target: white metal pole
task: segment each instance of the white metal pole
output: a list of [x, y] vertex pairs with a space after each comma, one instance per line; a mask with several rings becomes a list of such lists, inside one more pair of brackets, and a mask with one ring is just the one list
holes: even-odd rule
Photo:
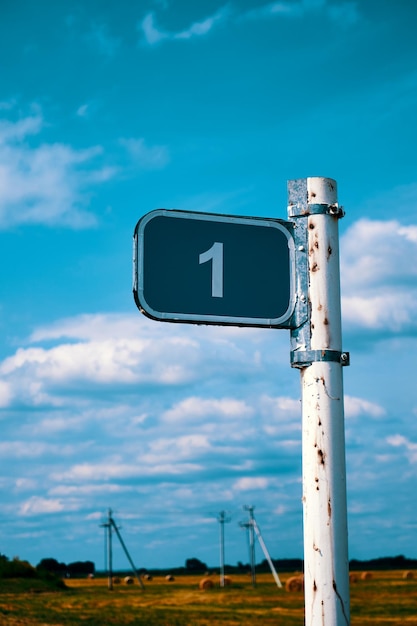
[[306, 626], [344, 626], [350, 623], [345, 450], [342, 364], [347, 355], [342, 350], [338, 222], [341, 212], [337, 206], [337, 183], [330, 178], [306, 178], [304, 210], [307, 223], [308, 293], [310, 312], [306, 338], [307, 345], [297, 347], [301, 352], [305, 349], [305, 363], [300, 359], [302, 397], [303, 514], [304, 520], [304, 552], [305, 620]]

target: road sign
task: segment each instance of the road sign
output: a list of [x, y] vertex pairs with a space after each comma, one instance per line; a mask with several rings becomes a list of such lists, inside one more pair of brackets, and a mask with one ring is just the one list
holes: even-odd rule
[[137, 223], [134, 236], [134, 296], [138, 307], [146, 315], [156, 320], [226, 325], [289, 328], [295, 302], [294, 287], [294, 244], [292, 236], [293, 224], [282, 220], [241, 217], [173, 210], [158, 209], [147, 214]]

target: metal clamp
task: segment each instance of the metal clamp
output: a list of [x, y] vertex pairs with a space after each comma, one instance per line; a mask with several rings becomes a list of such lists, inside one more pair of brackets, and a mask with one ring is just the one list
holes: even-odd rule
[[345, 213], [344, 209], [336, 203], [334, 204], [309, 204], [305, 207], [301, 207], [297, 204], [288, 206], [288, 217], [300, 217], [304, 216], [326, 214], [334, 216], [340, 218], [344, 217]]
[[350, 365], [350, 356], [349, 352], [343, 352], [332, 350], [296, 350], [291, 352], [291, 367], [300, 368], [311, 366], [313, 362], [337, 362], [344, 366]]

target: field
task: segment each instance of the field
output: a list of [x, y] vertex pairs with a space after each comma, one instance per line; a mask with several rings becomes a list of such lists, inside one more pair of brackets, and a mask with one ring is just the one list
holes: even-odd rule
[[[0, 581], [0, 624], [6, 626], [125, 626], [247, 626], [257, 624], [264, 626], [302, 626], [304, 622], [304, 601], [302, 592], [289, 592], [277, 588], [271, 576], [264, 573], [257, 576], [257, 586], [253, 589], [248, 576], [233, 576], [231, 586], [220, 589], [217, 578], [212, 577], [216, 584], [212, 589], [200, 590], [199, 583], [202, 577], [194, 576], [176, 577], [174, 581], [168, 582], [162, 577], [156, 577], [150, 581], [145, 581], [145, 591], [141, 590], [137, 583], [129, 585], [116, 584], [111, 592], [107, 588], [107, 580], [102, 578], [65, 581], [69, 589], [62, 591], [44, 592], [30, 581]], [[370, 580], [359, 580], [351, 585], [351, 626], [381, 625], [386, 626], [417, 626], [417, 571], [412, 579], [403, 579], [403, 572], [373, 572]], [[284, 584], [290, 574], [279, 576]]]

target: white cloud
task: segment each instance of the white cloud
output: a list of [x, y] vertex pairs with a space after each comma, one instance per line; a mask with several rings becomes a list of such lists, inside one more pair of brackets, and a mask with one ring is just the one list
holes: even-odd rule
[[[29, 345], [18, 349], [0, 363], [0, 373], [3, 384], [3, 399], [4, 403], [19, 402], [28, 405], [62, 407], [81, 402], [81, 398], [97, 387], [109, 389], [122, 386], [151, 385], [169, 387], [209, 380], [219, 375], [219, 363], [228, 370], [230, 382], [239, 381], [242, 376], [269, 371], [271, 360], [260, 361], [257, 355], [268, 340], [268, 334], [259, 329], [205, 328], [194, 326], [158, 324], [140, 315], [96, 315], [80, 315], [80, 316], [55, 322], [49, 326], [36, 329], [29, 338]], [[255, 407], [240, 399], [222, 395], [219, 390], [214, 399], [206, 399], [193, 393], [164, 414], [164, 420], [175, 420], [180, 413], [185, 420], [202, 419], [210, 415], [214, 417], [245, 418], [253, 414]], [[298, 403], [282, 399], [270, 401], [280, 404], [283, 412], [293, 411]], [[257, 402], [259, 410], [267, 413], [272, 410], [272, 405], [266, 405], [262, 408]], [[147, 415], [150, 411], [141, 409], [139, 415]], [[60, 428], [66, 427], [60, 420]]]
[[30, 491], [32, 492], [37, 489], [38, 485], [37, 481], [32, 478], [29, 478], [25, 477], [23, 478], [16, 478], [14, 483], [17, 491]]
[[360, 20], [360, 16], [358, 8], [357, 2], [346, 1], [338, 4], [329, 5], [327, 9], [328, 16], [335, 22], [343, 26], [351, 26], [355, 24]]
[[107, 25], [94, 23], [92, 27], [90, 33], [85, 37], [96, 49], [102, 55], [109, 57], [113, 57], [121, 47], [121, 40], [109, 34], [109, 31]]
[[21, 505], [19, 511], [19, 515], [24, 516], [29, 516], [43, 514], [49, 514], [61, 512], [65, 510], [76, 510], [77, 507], [73, 504], [70, 504], [68, 499], [64, 502], [59, 499], [43, 498], [44, 497], [33, 496]]
[[134, 315], [129, 316], [121, 314], [97, 314], [95, 315], [83, 314], [78, 316], [59, 320], [45, 327], [41, 326], [33, 332], [29, 339], [31, 343], [54, 340], [67, 339], [74, 340], [72, 339], [99, 341], [107, 338], [110, 336], [114, 338], [133, 337], [137, 334], [139, 323], [144, 330], [144, 334], [150, 337], [154, 337], [157, 324], [149, 322], [144, 318]]
[[155, 27], [154, 22], [154, 14], [149, 12], [141, 22], [140, 27], [143, 31], [144, 36], [146, 41], [149, 45], [154, 45], [167, 38], [169, 38], [167, 34], [162, 32]]
[[187, 29], [183, 31], [176, 33], [174, 37], [177, 39], [189, 39], [196, 36], [200, 36], [205, 35], [211, 31], [216, 24], [224, 20], [228, 13], [228, 7], [222, 7], [213, 15], [207, 18], [200, 22], [196, 22]]
[[85, 105], [82, 105], [77, 109], [76, 114], [80, 117], [87, 117], [88, 113], [89, 105], [87, 104], [83, 104]]
[[360, 415], [369, 415], [372, 417], [382, 417], [386, 412], [384, 408], [375, 403], [366, 400], [362, 398], [354, 397], [345, 394], [344, 399], [344, 403], [345, 413], [347, 418], [356, 417]]
[[136, 139], [132, 138], [120, 139], [120, 144], [126, 149], [132, 160], [142, 168], [147, 169], [160, 169], [166, 166], [170, 160], [169, 152], [166, 146], [161, 145], [149, 146], [146, 143], [144, 138]]
[[89, 227], [95, 224], [96, 218], [88, 209], [89, 200], [87, 190], [94, 183], [102, 182], [114, 176], [115, 169], [107, 167], [97, 167], [96, 161], [102, 154], [102, 148], [98, 146], [77, 150], [68, 145], [57, 143], [50, 144], [42, 143], [34, 147], [28, 143], [28, 137], [39, 135], [44, 125], [41, 114], [37, 113], [14, 122], [6, 120], [0, 121], [0, 228], [6, 228], [17, 224], [34, 223], [49, 225], [61, 225], [73, 228]]
[[7, 120], [0, 120], [0, 145], [3, 146], [11, 144], [19, 143], [29, 135], [35, 135], [39, 133], [43, 126], [43, 120], [40, 114], [36, 114], [19, 120], [15, 122]]
[[213, 29], [215, 25], [219, 24], [227, 18], [229, 14], [229, 9], [227, 5], [222, 7], [214, 14], [200, 21], [192, 23], [188, 28], [177, 32], [172, 32], [164, 31], [158, 28], [155, 23], [155, 16], [153, 12], [147, 14], [143, 20], [138, 25], [138, 30], [142, 31], [145, 40], [148, 45], [155, 45], [163, 41], [186, 40], [207, 35]]
[[385, 329], [396, 332], [417, 328], [417, 265], [409, 260], [417, 257], [417, 228], [414, 224], [404, 225], [395, 220], [385, 221], [374, 221], [363, 219], [357, 222], [346, 232], [341, 240], [341, 256], [342, 306], [344, 319], [349, 326], [378, 330]]
[[[179, 343], [171, 340], [154, 343], [146, 340], [109, 339], [99, 342], [93, 341], [81, 343], [64, 344], [48, 349], [38, 347], [18, 350], [15, 355], [8, 358], [0, 365], [0, 372], [14, 382], [14, 393], [20, 392], [33, 404], [50, 404], [59, 405], [58, 400], [47, 391], [48, 386], [59, 384], [62, 390], [62, 385], [72, 385], [75, 381], [82, 389], [87, 384], [130, 384], [142, 382], [152, 382], [170, 385], [182, 383], [192, 379], [194, 375], [189, 363], [177, 362]], [[183, 351], [184, 357], [187, 349]]]
[[248, 11], [241, 15], [239, 19], [252, 20], [273, 17], [283, 17], [296, 19], [300, 19], [315, 13], [320, 14], [324, 17], [343, 26], [350, 26], [356, 23], [360, 18], [356, 2], [344, 1], [337, 3], [333, 3], [326, 0], [301, 0], [295, 1], [283, 0], [276, 2], [271, 2], [267, 4]]
[[414, 443], [404, 436], [399, 434], [387, 437], [386, 441], [390, 446], [398, 448], [399, 447], [405, 448], [407, 452], [408, 457], [409, 461], [413, 464], [417, 463], [417, 443]]
[[195, 365], [202, 360], [199, 342], [179, 330], [176, 334], [157, 332], [156, 326], [162, 331], [161, 327], [139, 316], [111, 316], [94, 315], [65, 320], [46, 328], [41, 328], [34, 332], [30, 340], [33, 344], [53, 340], [59, 344], [49, 347], [37, 345], [19, 349], [0, 363], [0, 373], [3, 379], [0, 386], [0, 400], [9, 405], [13, 398], [34, 405], [51, 404], [58, 407], [63, 402], [66, 388], [73, 394], [76, 387], [80, 392], [93, 384], [103, 386], [110, 385], [131, 385], [147, 383], [172, 386], [192, 381], [202, 374]]
[[300, 400], [287, 397], [276, 397], [262, 396], [260, 399], [260, 406], [263, 414], [269, 417], [282, 420], [282, 419], [286, 420], [290, 417], [301, 416], [301, 404]]
[[[109, 494], [124, 493], [132, 490], [133, 487], [106, 483], [100, 484], [91, 483], [93, 484], [77, 485], [59, 485], [48, 490], [48, 495], [65, 497], [70, 496], [89, 496], [99, 494]], [[101, 513], [97, 513], [87, 516], [88, 519], [94, 519], [103, 517]]]
[[12, 399], [12, 393], [11, 386], [8, 382], [2, 381], [0, 381], [0, 408], [2, 408], [7, 407], [10, 403]]
[[49, 444], [44, 442], [23, 440], [21, 441], [6, 441], [0, 442], [0, 454], [2, 458], [24, 458], [28, 459], [33, 458], [39, 458], [45, 456], [51, 457], [49, 456], [70, 457], [74, 452], [75, 448], [71, 445], [55, 444]]
[[342, 299], [342, 305], [344, 317], [350, 326], [374, 330], [385, 330], [393, 332], [399, 332], [417, 327], [417, 294], [404, 291], [387, 289], [380, 289], [377, 295], [372, 294], [360, 296], [344, 296]]
[[408, 259], [413, 258], [417, 255], [417, 226], [413, 225], [404, 226], [395, 220], [381, 221], [362, 219], [351, 226], [341, 240], [343, 281], [347, 289], [373, 286], [378, 283], [396, 282], [408, 279], [417, 279], [417, 264], [408, 263]]
[[202, 469], [199, 464], [175, 462], [165, 462], [165, 458], [158, 464], [148, 465], [137, 460], [129, 464], [122, 462], [118, 459], [113, 458], [104, 463], [82, 463], [74, 465], [64, 472], [57, 472], [50, 477], [57, 482], [65, 481], [70, 482], [96, 481], [128, 479], [131, 478], [136, 479], [142, 477], [166, 477], [190, 475]]
[[260, 477], [243, 477], [236, 481], [233, 485], [233, 489], [240, 492], [245, 491], [249, 491], [256, 490], [265, 489], [269, 486], [269, 482], [266, 478]]
[[253, 409], [246, 404], [245, 402], [231, 398], [213, 399], [209, 399], [198, 397], [190, 397], [180, 402], [171, 409], [167, 410], [162, 416], [163, 420], [170, 422], [182, 422], [199, 421], [204, 418], [212, 418], [221, 416], [227, 418], [233, 417], [244, 418], [253, 414]]
[[160, 464], [162, 457], [165, 462], [174, 462], [179, 460], [196, 458], [198, 459], [201, 454], [205, 454], [213, 449], [207, 435], [197, 434], [188, 434], [175, 438], [163, 438], [151, 441], [149, 444], [149, 452], [141, 456], [141, 460], [143, 464], [156, 466]]

